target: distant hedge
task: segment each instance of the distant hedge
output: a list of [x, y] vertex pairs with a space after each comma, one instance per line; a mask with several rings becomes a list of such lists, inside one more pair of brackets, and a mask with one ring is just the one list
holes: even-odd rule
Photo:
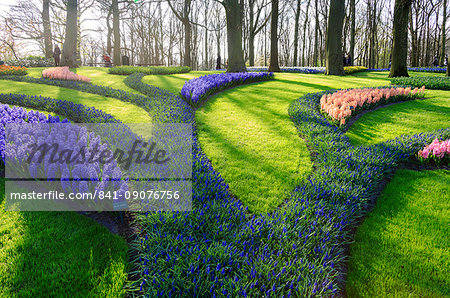
[[10, 66], [27, 67], [27, 68], [32, 67], [50, 67], [54, 66], [54, 62], [53, 58], [46, 59], [45, 57], [34, 56], [30, 56], [28, 57], [23, 59], [19, 59], [5, 60], [4, 62], [5, 64]]
[[391, 79], [391, 83], [397, 85], [408, 85], [414, 87], [419, 87], [424, 86], [428, 89], [450, 90], [450, 77], [400, 77]]
[[348, 67], [344, 67], [345, 74], [348, 75], [359, 72], [364, 72], [368, 70], [367, 67], [361, 66], [346, 66]]
[[147, 67], [133, 66], [116, 66], [109, 69], [109, 73], [112, 74], [125, 75], [129, 75], [135, 73], [143, 73], [147, 75], [165, 75], [172, 74], [187, 73], [191, 71], [191, 68], [186, 66], [172, 66], [168, 67], [162, 66], [151, 66]]

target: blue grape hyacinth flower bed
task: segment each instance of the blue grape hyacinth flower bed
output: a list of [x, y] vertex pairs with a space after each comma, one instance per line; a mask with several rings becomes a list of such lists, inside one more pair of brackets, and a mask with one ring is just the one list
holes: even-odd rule
[[[409, 70], [407, 71], [422, 72], [440, 73], [444, 73], [446, 72], [446, 68], [440, 67], [411, 67], [407, 69]], [[370, 68], [366, 70], [370, 72], [375, 72], [380, 71], [378, 72], [390, 71], [390, 68]]]
[[185, 82], [181, 91], [181, 96], [190, 104], [194, 107], [198, 107], [207, 97], [220, 91], [235, 86], [250, 83], [270, 80], [274, 79], [273, 73], [221, 73], [219, 74], [206, 75]]
[[[281, 67], [281, 72], [292, 73], [316, 74], [325, 73], [325, 67]], [[252, 72], [266, 72], [268, 71], [268, 67], [247, 67], [247, 71]]]
[[279, 209], [269, 214], [251, 215], [239, 201], [231, 197], [227, 185], [214, 169], [194, 138], [193, 211], [173, 213], [146, 213], [140, 217], [142, 232], [134, 247], [138, 256], [137, 271], [140, 277], [136, 285], [136, 291], [147, 296], [225, 296], [229, 297], [242, 296], [290, 297], [301, 296], [330, 296], [340, 289], [344, 272], [346, 246], [352, 238], [352, 228], [364, 214], [377, 191], [380, 182], [394, 171], [396, 166], [434, 138], [450, 136], [450, 129], [399, 138], [369, 147], [353, 147], [347, 137], [321, 114], [319, 104], [321, 96], [332, 91], [305, 95], [290, 105], [289, 114], [300, 134], [308, 143], [315, 156], [316, 171], [305, 182], [293, 190], [291, 199]]

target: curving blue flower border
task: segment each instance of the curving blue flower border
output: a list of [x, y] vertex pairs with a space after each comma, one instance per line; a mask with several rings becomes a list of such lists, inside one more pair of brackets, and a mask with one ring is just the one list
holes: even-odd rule
[[169, 214], [164, 213], [147, 214], [141, 218], [142, 236], [135, 246], [139, 256], [140, 290], [148, 296], [204, 296], [290, 296], [333, 295], [342, 285], [347, 245], [352, 238], [352, 226], [364, 215], [377, 192], [381, 181], [392, 174], [398, 164], [416, 152], [422, 146], [434, 138], [450, 136], [450, 128], [429, 133], [402, 137], [369, 147], [354, 147], [340, 130], [329, 123], [319, 110], [319, 103], [322, 95], [333, 91], [305, 95], [290, 105], [289, 114], [300, 134], [314, 153], [315, 171], [304, 184], [298, 186], [292, 193], [292, 198], [288, 203], [272, 213], [255, 216], [248, 214], [243, 206], [228, 193], [228, 187], [218, 173], [214, 171], [207, 157], [202, 152], [196, 139], [194, 152], [197, 156], [194, 166], [194, 208], [192, 212]]

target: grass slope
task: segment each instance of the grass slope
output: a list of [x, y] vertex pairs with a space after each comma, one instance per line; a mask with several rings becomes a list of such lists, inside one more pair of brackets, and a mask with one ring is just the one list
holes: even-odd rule
[[67, 100], [76, 103], [94, 107], [112, 115], [116, 118], [126, 123], [151, 123], [151, 118], [145, 110], [135, 105], [113, 98], [108, 98], [103, 96], [82, 92], [75, 90], [53, 86], [38, 84], [21, 82], [17, 82], [5, 80], [0, 80], [0, 89], [2, 93], [16, 93], [30, 95], [40, 95], [57, 99]]
[[355, 236], [355, 242], [351, 247], [351, 253], [348, 276], [347, 293], [349, 297], [437, 297], [450, 296], [450, 281], [448, 273], [450, 266], [450, 252], [448, 248], [450, 241], [450, 230], [448, 222], [450, 215], [450, 172], [445, 170], [419, 172], [399, 169], [378, 200], [377, 204], [359, 228]]
[[193, 71], [184, 74], [164, 75], [149, 75], [144, 77], [142, 81], [143, 83], [154, 85], [167, 90], [175, 94], [179, 94], [185, 82], [185, 81], [205, 75], [217, 73], [221, 73], [221, 71]]
[[118, 236], [111, 234], [108, 230], [92, 220], [74, 212], [6, 212], [4, 198], [4, 179], [0, 180], [0, 297], [67, 297], [71, 296], [84, 297], [92, 296], [117, 297], [124, 295], [123, 286], [127, 279], [127, 244], [125, 240]]
[[[139, 92], [125, 85], [123, 82], [126, 76], [112, 75], [108, 73], [109, 68], [93, 67], [81, 67], [76, 69], [72, 69], [70, 70], [80, 75], [86, 76], [90, 78], [92, 83], [98, 85], [106, 86], [125, 91], [140, 94]], [[33, 77], [40, 78], [42, 75], [42, 70], [47, 69], [44, 67], [40, 67], [38, 68], [30, 68], [28, 75]]]
[[[297, 138], [294, 127], [287, 115], [287, 107], [291, 101], [306, 93], [329, 89], [389, 85], [390, 80], [385, 72], [373, 72], [344, 77], [287, 73], [277, 74], [275, 81], [228, 90], [214, 97], [195, 114], [199, 129], [200, 141], [206, 153], [211, 159], [215, 168], [221, 172], [235, 194], [249, 207], [251, 212], [263, 212], [272, 210], [286, 199], [290, 190], [309, 173], [311, 167], [309, 153], [303, 141]], [[415, 133], [448, 126], [449, 120], [448, 113], [450, 92], [442, 91], [427, 91], [428, 100], [400, 104], [366, 114], [346, 132], [353, 144], [370, 144], [389, 139], [401, 134]], [[133, 105], [109, 98], [56, 87], [6, 81], [0, 82], [0, 86], [9, 92], [43, 95], [70, 100], [99, 108], [125, 122], [144, 123], [150, 122], [149, 116], [141, 109]], [[186, 74], [147, 76], [142, 81], [174, 92], [179, 93], [185, 81], [197, 77], [215, 72], [194, 71]], [[106, 68], [94, 68], [84, 67], [76, 72], [93, 78], [93, 83], [129, 90], [123, 83], [124, 76], [109, 75]], [[41, 69], [30, 69], [31, 75], [40, 76]], [[432, 76], [441, 76], [441, 74], [426, 74]]]
[[[232, 192], [248, 206], [251, 212], [263, 212], [272, 210], [289, 197], [288, 193], [300, 180], [307, 176], [311, 168], [309, 153], [303, 141], [296, 137], [296, 132], [292, 123], [287, 114], [288, 105], [293, 100], [304, 94], [328, 89], [345, 88], [358, 88], [368, 86], [384, 86], [390, 83], [386, 73], [365, 73], [344, 77], [328, 77], [323, 75], [293, 74], [284, 73], [276, 75], [276, 81], [244, 86], [228, 90], [213, 97], [195, 114], [199, 130], [199, 137], [202, 147], [214, 166], [222, 175], [230, 186]], [[443, 127], [442, 120], [444, 116], [440, 111], [429, 118], [439, 120], [434, 126], [429, 128], [423, 123], [416, 127], [404, 127], [405, 118], [414, 123], [416, 115], [409, 114], [399, 119], [394, 119], [395, 112], [390, 107], [385, 109], [393, 119], [387, 125], [404, 128], [400, 133], [411, 133]], [[146, 76], [143, 81], [178, 93], [185, 82], [186, 75], [174, 75], [172, 76]], [[450, 94], [431, 90], [428, 95], [437, 107], [445, 106], [447, 101], [440, 96]], [[352, 140], [359, 138], [366, 143], [373, 132], [369, 129], [367, 134], [356, 135], [351, 128], [348, 134]], [[206, 74], [204, 72], [190, 72], [187, 76], [195, 77]], [[399, 134], [398, 130], [392, 132], [386, 139]], [[422, 105], [430, 101], [421, 101]], [[380, 135], [386, 131], [379, 130]], [[417, 106], [418, 114], [422, 114]]]

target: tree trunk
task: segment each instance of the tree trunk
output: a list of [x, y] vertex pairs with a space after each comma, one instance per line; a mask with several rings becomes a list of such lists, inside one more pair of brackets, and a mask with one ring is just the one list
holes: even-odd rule
[[418, 66], [418, 55], [417, 51], [418, 47], [417, 36], [417, 32], [414, 28], [414, 25], [412, 16], [412, 12], [410, 12], [409, 19], [409, 25], [411, 36], [411, 44], [412, 48], [411, 55], [411, 66], [416, 67], [414, 66]]
[[189, 21], [184, 21], [183, 24], [185, 33], [184, 44], [184, 58], [183, 65], [191, 67], [191, 26]]
[[342, 35], [343, 23], [345, 12], [345, 0], [331, 0], [329, 13], [327, 34], [326, 51], [327, 56], [326, 59], [326, 75], [345, 75], [344, 69], [342, 47]]
[[349, 52], [350, 50], [350, 56], [353, 61], [353, 64], [351, 65], [355, 65], [354, 61], [355, 53], [355, 45], [356, 17], [356, 9], [355, 0], [350, 0], [350, 16], [351, 20], [350, 35], [350, 47]]
[[369, 68], [375, 68], [376, 58], [376, 40], [377, 26], [376, 22], [377, 16], [377, 2], [378, 1], [374, 0], [373, 5], [373, 7], [369, 7], [369, 11], [371, 11], [369, 19], [370, 25], [370, 30], [369, 35], [370, 33], [369, 44]]
[[297, 66], [298, 64], [298, 48], [299, 28], [299, 24], [301, 5], [301, 0], [297, 0], [297, 5], [295, 15], [294, 37], [294, 51], [293, 62], [293, 66]]
[[67, 0], [67, 13], [66, 22], [65, 37], [62, 54], [61, 61], [61, 65], [65, 66], [74, 67], [78, 67], [77, 60], [77, 54], [76, 50], [77, 44], [77, 20], [78, 0]]
[[319, 34], [319, 21], [318, 0], [315, 0], [315, 8], [316, 12], [315, 19], [315, 27], [314, 46], [314, 55], [313, 62], [314, 66], [318, 66], [319, 46], [319, 40], [318, 42]]
[[392, 64], [390, 72], [389, 77], [400, 77], [402, 76], [409, 77], [407, 68], [408, 40], [408, 23], [409, 13], [412, 1], [413, 0], [396, 0], [394, 8], [393, 40], [392, 59]]
[[51, 0], [43, 0], [43, 9], [42, 13], [43, 25], [43, 30], [45, 49], [45, 57], [48, 58], [52, 58], [53, 56], [52, 41], [52, 36], [49, 11], [50, 1]]
[[243, 10], [243, 3], [238, 0], [225, 0], [221, 3], [225, 6], [227, 29], [228, 53], [228, 63], [227, 72], [246, 72], [246, 68], [244, 58], [244, 54], [242, 48], [242, 32]]
[[272, 0], [272, 7], [271, 26], [271, 30], [270, 34], [271, 38], [271, 45], [270, 60], [268, 72], [280, 72], [280, 69], [278, 59], [278, 13], [279, 15], [278, 4], [279, 0]]
[[191, 54], [191, 26], [189, 18], [191, 0], [185, 0], [184, 2], [183, 19], [182, 21], [183, 23], [185, 34], [184, 46], [185, 50], [184, 59], [184, 66], [192, 67]]
[[112, 0], [113, 25], [114, 42], [113, 61], [114, 66], [120, 66], [121, 64], [121, 60], [120, 41], [120, 25], [119, 23], [120, 19], [118, 3], [118, 0]]
[[106, 54], [107, 52], [108, 56], [111, 56], [112, 48], [112, 37], [113, 31], [110, 24], [110, 18], [113, 10], [109, 9], [106, 19], [107, 30], [106, 43]]
[[249, 64], [250, 66], [254, 66], [255, 61], [254, 60], [254, 50], [255, 52], [254, 46], [254, 42], [255, 36], [254, 32], [255, 28], [254, 29], [255, 24], [254, 23], [254, 1], [249, 1]]
[[208, 17], [207, 19], [208, 13], [208, 3], [206, 3], [205, 6], [205, 17], [204, 21], [205, 31], [205, 42], [204, 46], [205, 56], [205, 69], [208, 70], [209, 70], [209, 66], [208, 47], [208, 32], [207, 23]]
[[[441, 48], [440, 61], [440, 65], [444, 65], [445, 58], [446, 52], [446, 22], [447, 16], [446, 12], [447, 8], [447, 0], [444, 0], [443, 3], [443, 15], [442, 32], [441, 36], [442, 40]], [[447, 76], [448, 74], [448, 66], [447, 68]]]
[[305, 57], [306, 39], [306, 34], [308, 22], [308, 18], [310, 2], [312, 0], [308, 0], [308, 1], [305, 14], [305, 20], [303, 28], [303, 38], [302, 55], [302, 66], [305, 66]]

